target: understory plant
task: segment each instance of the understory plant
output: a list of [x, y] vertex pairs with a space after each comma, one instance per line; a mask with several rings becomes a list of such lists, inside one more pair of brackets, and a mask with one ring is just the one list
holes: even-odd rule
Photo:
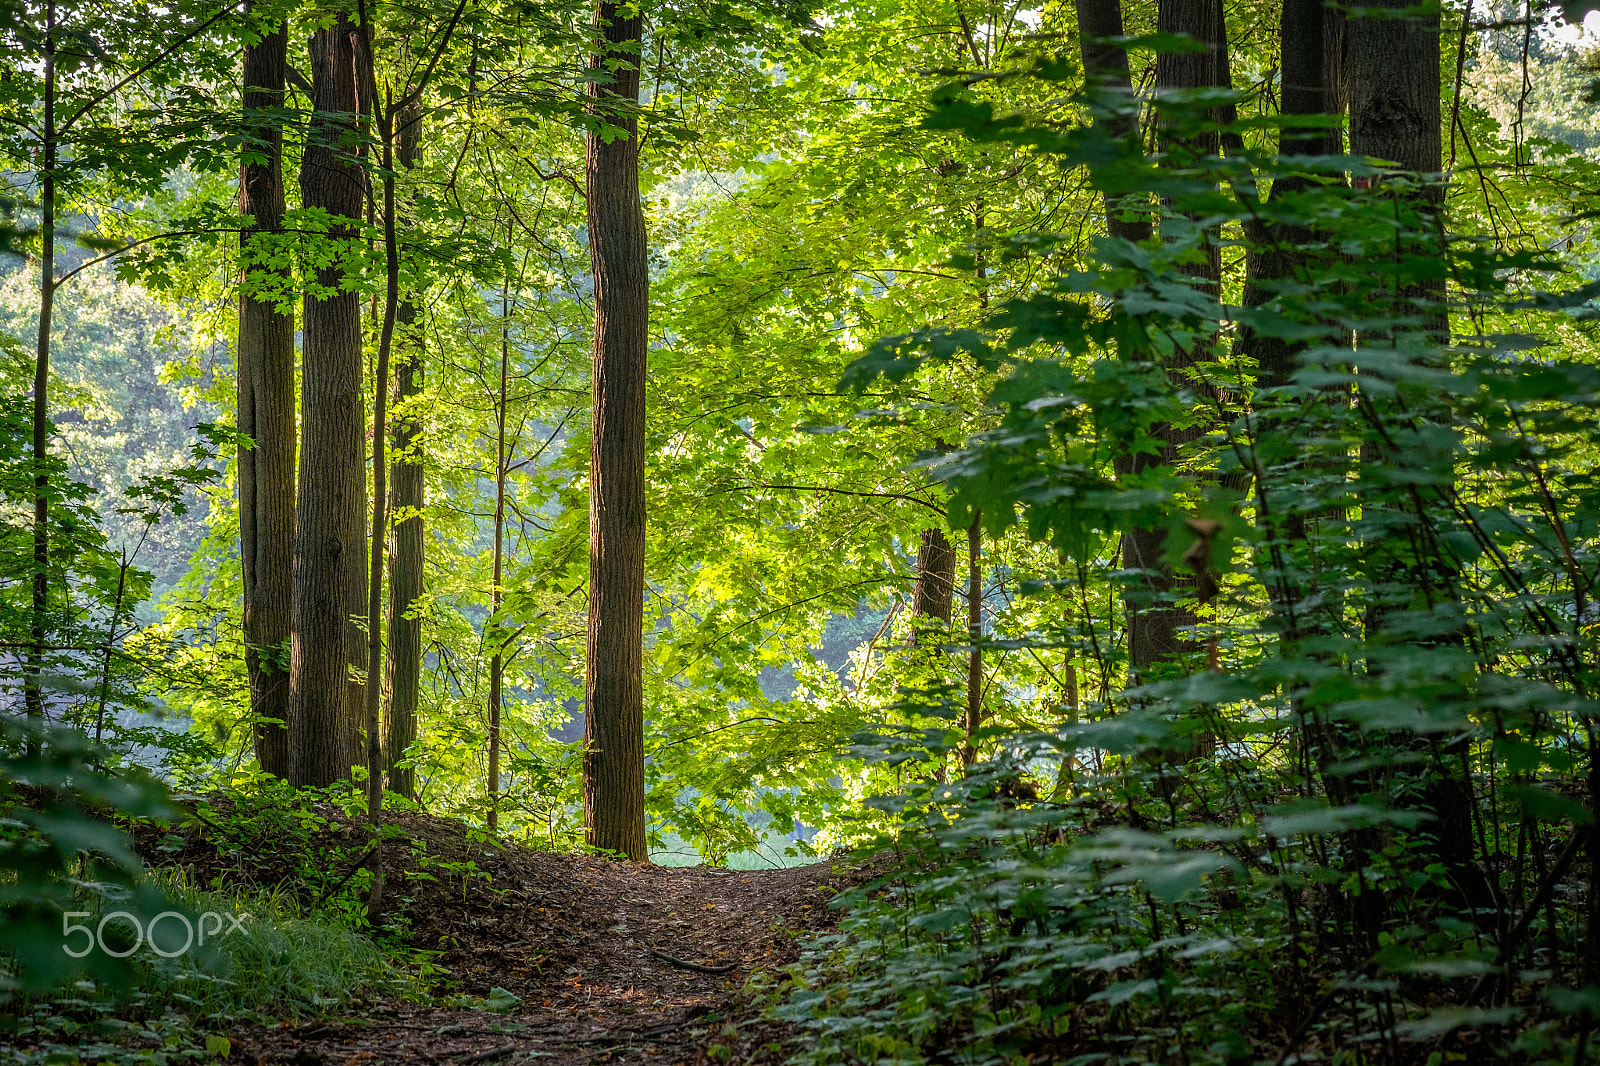
[[[1479, 237], [1470, 210], [1452, 211], [1432, 179], [1345, 157], [1277, 154], [1245, 123], [1218, 122], [1217, 91], [1162, 94], [1150, 102], [1164, 149], [1147, 156], [1125, 95], [1088, 93], [1086, 124], [999, 113], [964, 80], [940, 89], [928, 122], [991, 147], [1084, 168], [1114, 214], [1153, 222], [1149, 239], [1100, 238], [1092, 262], [997, 308], [982, 331], [924, 330], [879, 341], [845, 377], [853, 389], [907, 388], [930, 367], [968, 362], [995, 372], [995, 426], [925, 464], [951, 493], [951, 527], [978, 520], [993, 537], [1017, 526], [1062, 561], [1022, 590], [1062, 613], [988, 649], [1089, 653], [1070, 592], [1083, 566], [1119, 553], [1129, 619], [1160, 610], [1185, 616], [1178, 648], [1096, 701], [1059, 700], [1033, 729], [958, 721], [908, 688], [895, 715], [853, 739], [857, 766], [895, 766], [905, 785], [876, 799], [861, 832], [875, 832], [891, 872], [852, 897], [839, 933], [818, 943], [777, 1015], [804, 1027], [803, 1061], [988, 1062], [1582, 1062], [1600, 1003], [1600, 852], [1593, 807], [1600, 780], [1594, 597], [1600, 397], [1590, 306], [1600, 289], [1573, 271], [1583, 258]], [[1215, 255], [1251, 263], [1245, 293], [1209, 282], [1199, 265]], [[1006, 236], [1008, 255], [1038, 255], [1061, 237], [1023, 231]], [[1558, 155], [1546, 163], [1579, 187], [1597, 176], [1583, 159]], [[1007, 77], [1066, 81], [1065, 65], [1044, 60]], [[1158, 551], [1136, 566], [1115, 546], [1133, 539]], [[1026, 706], [1037, 694], [1013, 690], [1001, 699]]]

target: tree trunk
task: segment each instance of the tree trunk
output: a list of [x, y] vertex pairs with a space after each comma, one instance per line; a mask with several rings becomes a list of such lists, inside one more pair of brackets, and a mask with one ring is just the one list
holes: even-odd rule
[[[54, 245], [56, 234], [56, 169], [58, 158], [55, 105], [56, 83], [55, 45], [56, 5], [53, 0], [46, 5], [44, 42], [42, 128], [39, 171], [40, 185], [40, 253], [39, 314], [32, 405], [31, 451], [34, 464], [33, 539], [30, 634], [32, 642], [27, 658], [24, 691], [26, 715], [39, 727], [44, 723], [43, 667], [49, 628], [49, 498], [48, 453], [50, 430], [48, 392], [53, 304], [58, 283], [55, 278]], [[28, 738], [27, 753], [34, 756], [42, 749], [39, 737]]]
[[239, 432], [254, 442], [238, 456], [239, 509], [243, 587], [243, 624], [258, 764], [264, 772], [282, 778], [289, 777], [289, 677], [283, 651], [289, 638], [295, 514], [295, 363], [293, 315], [278, 311], [275, 297], [284, 287], [286, 269], [271, 264], [271, 246], [252, 248], [252, 237], [278, 233], [285, 217], [280, 115], [266, 113], [283, 108], [288, 28], [281, 22], [243, 49], [243, 116], [249, 139], [240, 169], [239, 212], [251, 219], [240, 232], [241, 286], [237, 360]]
[[[1135, 683], [1156, 662], [1197, 650], [1198, 644], [1179, 632], [1197, 622], [1193, 610], [1171, 602], [1189, 582], [1173, 575], [1163, 558], [1165, 530], [1135, 528], [1124, 536], [1122, 546], [1123, 568], [1138, 572], [1138, 587], [1130, 591], [1127, 601], [1130, 674]], [[1156, 92], [1213, 87], [1232, 87], [1222, 0], [1160, 0], [1157, 16], [1157, 31], [1187, 35], [1207, 46], [1204, 52], [1160, 53], [1156, 63]], [[1161, 454], [1120, 457], [1116, 464], [1118, 475], [1134, 474], [1150, 466], [1174, 463], [1182, 447], [1194, 442], [1202, 434], [1199, 428], [1180, 429], [1164, 425], [1155, 427], [1155, 435], [1164, 442]], [[1220, 246], [1215, 241], [1209, 243], [1207, 261], [1181, 268], [1215, 296], [1220, 290]], [[1167, 364], [1168, 374], [1177, 382], [1186, 382], [1185, 368], [1214, 356], [1208, 345], [1197, 344], [1189, 350], [1177, 350]], [[1221, 147], [1217, 133], [1205, 133], [1181, 143], [1162, 130], [1163, 150], [1183, 148], [1197, 155], [1215, 154]], [[1232, 108], [1221, 108], [1215, 118], [1226, 121]]]
[[356, 294], [342, 289], [345, 272], [337, 257], [355, 234], [364, 204], [364, 175], [353, 147], [358, 102], [351, 35], [357, 30], [343, 14], [330, 26], [313, 32], [310, 42], [313, 109], [300, 174], [302, 204], [327, 211], [333, 218], [314, 277], [316, 291], [306, 293], [303, 312], [302, 431], [297, 500], [291, 639], [291, 704], [292, 782], [302, 786], [324, 786], [346, 776], [358, 756], [357, 729], [363, 707], [363, 687], [350, 668], [365, 668], [368, 649], [359, 622], [366, 609], [363, 359], [360, 308]]
[[374, 374], [372, 493], [365, 622], [366, 639], [362, 718], [366, 766], [371, 878], [367, 909], [368, 924], [377, 926], [381, 915], [384, 875], [381, 826], [384, 765], [380, 723], [384, 669], [383, 610], [383, 576], [387, 535], [387, 409], [390, 359], [399, 299], [400, 264], [395, 212], [392, 106], [388, 100], [378, 105], [370, 22], [351, 33], [363, 130], [370, 135], [369, 117], [375, 117], [383, 177], [382, 208], [385, 260], [385, 300]]
[[912, 611], [915, 616], [938, 619], [946, 623], [951, 622], [953, 613], [953, 589], [955, 577], [955, 551], [943, 530], [930, 527], [922, 531], [917, 562], [917, 576], [912, 598]]
[[[1425, 175], [1438, 175], [1442, 161], [1440, 57], [1440, 29], [1438, 13], [1398, 16], [1411, 5], [1404, 0], [1383, 0], [1372, 7], [1393, 9], [1388, 17], [1356, 17], [1347, 23], [1346, 81], [1350, 113], [1350, 150], [1352, 155], [1373, 157]], [[1398, 294], [1401, 302], [1417, 304], [1429, 330], [1442, 342], [1448, 340], [1448, 325], [1443, 308], [1445, 285], [1443, 279], [1412, 284]], [[1444, 185], [1434, 181], [1413, 194], [1413, 201], [1427, 213], [1443, 208]], [[1430, 232], [1418, 238], [1408, 254], [1439, 256], [1441, 252]]]
[[968, 587], [967, 591], [968, 637], [970, 646], [967, 669], [967, 697], [964, 724], [965, 742], [962, 748], [962, 761], [969, 765], [975, 757], [975, 735], [982, 722], [983, 669], [981, 653], [983, 585], [981, 562], [981, 512], [975, 510], [967, 534]]
[[[498, 816], [503, 668], [503, 637], [496, 618], [503, 602], [502, 581], [507, 468], [506, 435], [509, 360], [509, 292], [511, 279], [508, 271], [502, 292], [500, 365], [496, 402], [495, 501], [492, 540], [491, 619], [485, 625], [485, 639], [492, 642], [493, 651], [490, 662], [488, 708], [488, 830], [497, 831]], [[511, 236], [508, 224], [508, 247]]]
[[[391, 792], [416, 800], [415, 773], [411, 767], [398, 765], [416, 739], [422, 649], [420, 616], [415, 615], [423, 589], [424, 527], [421, 512], [425, 502], [422, 458], [419, 452], [421, 428], [417, 400], [423, 388], [423, 339], [414, 302], [408, 298], [398, 305], [396, 388], [398, 399], [394, 435], [394, 460], [391, 467], [394, 532], [388, 629], [390, 701], [385, 743]], [[399, 164], [409, 172], [420, 159], [421, 109], [414, 105], [401, 111], [396, 118]]]
[[[1414, 7], [1405, 0], [1377, 0], [1366, 7], [1393, 9], [1389, 17], [1354, 17], [1347, 23], [1347, 79], [1350, 113], [1350, 146], [1353, 154], [1377, 157], [1411, 171], [1434, 175], [1440, 170], [1442, 154], [1440, 87], [1440, 26], [1437, 12], [1396, 17], [1400, 11]], [[1442, 203], [1443, 188], [1432, 187], [1430, 199]]]
[[[1137, 102], [1134, 98], [1125, 49], [1109, 41], [1124, 36], [1123, 24], [1119, 0], [1076, 0], [1080, 48], [1087, 83], [1096, 84], [1126, 101], [1127, 112], [1110, 117], [1109, 133], [1114, 137], [1126, 137], [1136, 129]], [[1129, 218], [1128, 205], [1119, 205], [1115, 197], [1107, 194], [1104, 198], [1107, 231], [1111, 236], [1137, 242], [1148, 239], [1152, 232], [1147, 211], [1134, 211]]]
[[590, 133], [586, 156], [587, 209], [595, 300], [590, 519], [590, 566], [583, 791], [588, 843], [642, 861], [648, 858], [645, 832], [642, 693], [643, 576], [646, 516], [644, 483], [648, 328], [648, 272], [646, 228], [639, 198], [637, 121], [630, 111], [639, 97], [638, 47], [642, 32], [641, 16], [622, 17], [620, 4], [603, 2], [597, 5], [594, 26], [609, 48], [591, 59], [591, 71], [610, 80], [590, 82], [591, 111], [623, 134], [612, 141]]
[[[1412, 5], [1394, 0], [1382, 0], [1371, 6], [1391, 9], [1388, 17], [1352, 17], [1347, 24], [1346, 71], [1350, 112], [1350, 153], [1374, 157], [1432, 178], [1440, 172], [1443, 152], [1440, 68], [1440, 25], [1437, 11], [1398, 14]], [[1420, 839], [1425, 853], [1445, 867], [1451, 886], [1445, 897], [1459, 907], [1483, 911], [1496, 907], [1494, 888], [1477, 862], [1470, 815], [1475, 802], [1470, 781], [1457, 773], [1456, 764], [1464, 746], [1452, 743], [1436, 754], [1435, 764], [1420, 771], [1425, 776], [1420, 797], [1400, 802], [1432, 816]], [[1440, 344], [1449, 339], [1443, 279], [1411, 283], [1397, 293], [1396, 313], [1418, 313], [1428, 334]], [[1396, 254], [1439, 257], [1443, 251], [1431, 226], [1423, 224], [1409, 238], [1397, 243]], [[1412, 564], [1385, 551], [1380, 543], [1369, 582], [1417, 580], [1404, 572]], [[1410, 194], [1411, 202], [1427, 217], [1442, 209], [1446, 189], [1436, 180]], [[1377, 444], [1363, 444], [1362, 465], [1405, 460]], [[1384, 609], [1375, 605], [1368, 613], [1369, 638], [1383, 628]], [[1401, 739], [1424, 759], [1431, 746], [1420, 737]], [[1396, 338], [1363, 334], [1362, 341], [1386, 347]], [[1377, 500], [1362, 509], [1369, 522], [1380, 513]], [[1461, 640], [1460, 634], [1438, 639]]]
[[[1324, 0], [1284, 0], [1281, 15], [1281, 113], [1287, 117], [1338, 114], [1338, 97], [1328, 80], [1337, 66], [1328, 59], [1329, 38], [1342, 16], [1330, 13]], [[1268, 302], [1276, 288], [1272, 283], [1291, 277], [1305, 256], [1299, 250], [1311, 240], [1305, 227], [1247, 225], [1246, 279], [1242, 295], [1243, 306], [1256, 307]], [[1271, 388], [1288, 385], [1296, 355], [1303, 345], [1294, 345], [1282, 338], [1260, 335], [1247, 328], [1241, 331], [1237, 351], [1256, 359], [1260, 387]], [[1324, 130], [1284, 128], [1280, 135], [1280, 155], [1338, 155], [1342, 146], [1338, 128]], [[1268, 197], [1274, 202], [1305, 189], [1306, 180], [1296, 177], [1275, 179]]]

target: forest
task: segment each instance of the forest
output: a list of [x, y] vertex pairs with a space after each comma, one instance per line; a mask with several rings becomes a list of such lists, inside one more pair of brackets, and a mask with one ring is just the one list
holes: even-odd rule
[[630, 0], [0, 0], [0, 1064], [750, 1063], [1010, 1066], [1586, 1064], [1600, 1039], [1600, 4], [1546, 0]]

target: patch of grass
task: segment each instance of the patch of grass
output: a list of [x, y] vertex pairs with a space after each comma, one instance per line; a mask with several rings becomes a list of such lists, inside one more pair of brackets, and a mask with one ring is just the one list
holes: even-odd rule
[[[170, 900], [170, 912], [207, 930], [206, 942], [181, 951], [183, 920], [164, 918], [160, 945], [172, 958], [154, 951], [146, 940], [131, 957], [135, 980], [121, 987], [85, 980], [49, 995], [0, 995], [0, 1066], [86, 1061], [176, 1063], [210, 1061], [226, 1054], [227, 1040], [220, 1032], [239, 1019], [274, 1019], [324, 1014], [342, 1007], [358, 1007], [374, 995], [409, 996], [421, 994], [412, 969], [391, 961], [371, 939], [326, 918], [305, 916], [297, 899], [288, 892], [259, 890], [209, 891], [197, 886], [188, 870], [168, 869], [151, 873], [148, 884]], [[119, 905], [96, 898], [83, 904], [90, 912], [81, 921], [93, 929]]]
[[277, 890], [215, 892], [200, 889], [181, 869], [157, 873], [174, 902], [197, 914], [212, 913], [223, 916], [223, 934], [213, 941], [215, 953], [187, 952], [169, 960], [149, 952], [149, 967], [161, 990], [146, 994], [169, 997], [206, 1013], [261, 1013], [277, 1017], [320, 1013], [367, 994], [407, 995], [414, 992], [411, 975], [386, 957], [380, 947], [361, 934], [320, 917], [306, 917], [294, 896]]

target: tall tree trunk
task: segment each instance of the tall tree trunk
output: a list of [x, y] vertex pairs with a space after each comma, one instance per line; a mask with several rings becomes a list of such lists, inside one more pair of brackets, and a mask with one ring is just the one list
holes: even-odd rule
[[[1351, 17], [1347, 26], [1346, 71], [1349, 97], [1351, 154], [1387, 160], [1406, 170], [1434, 177], [1441, 169], [1443, 150], [1440, 67], [1440, 25], [1437, 11], [1427, 12], [1399, 0], [1383, 0], [1371, 6], [1390, 9], [1383, 17]], [[1482, 911], [1497, 906], [1493, 886], [1476, 861], [1471, 818], [1475, 802], [1470, 781], [1457, 774], [1455, 767], [1466, 741], [1447, 745], [1428, 766], [1430, 745], [1421, 738], [1408, 738], [1425, 776], [1419, 800], [1402, 800], [1432, 817], [1420, 840], [1426, 853], [1445, 867], [1451, 888], [1447, 895], [1455, 905]], [[1445, 282], [1441, 279], [1412, 283], [1395, 293], [1397, 314], [1418, 314], [1426, 331], [1439, 344], [1449, 340]], [[1398, 243], [1396, 254], [1435, 257], [1445, 254], [1429, 218], [1443, 208], [1445, 188], [1435, 180], [1409, 194], [1425, 221]], [[1381, 540], [1369, 582], [1416, 581], [1416, 577], [1402, 572], [1413, 564], [1386, 551]], [[1388, 454], [1383, 446], [1371, 443], [1362, 447], [1362, 465], [1405, 462], [1404, 456]], [[1369, 634], [1382, 629], [1386, 610], [1375, 604], [1368, 616]], [[1381, 519], [1382, 508], [1374, 500], [1362, 509], [1365, 520]], [[1362, 342], [1386, 347], [1400, 338], [1373, 334]], [[1437, 639], [1460, 640], [1459, 634]]]
[[[56, 127], [56, 3], [52, 0], [46, 4], [43, 74], [44, 90], [39, 172], [40, 184], [40, 249], [39, 315], [32, 403], [31, 449], [34, 466], [33, 563], [30, 630], [32, 644], [28, 652], [24, 688], [26, 716], [42, 727], [45, 713], [42, 677], [49, 627], [49, 478], [47, 465], [50, 430], [48, 392], [53, 304], [58, 284], [55, 277], [54, 246], [56, 235], [56, 169], [58, 158]], [[27, 744], [28, 754], [37, 754], [41, 746], [38, 737], [31, 737]]]
[[378, 102], [370, 22], [365, 22], [350, 35], [364, 127], [368, 116], [375, 116], [383, 176], [382, 212], [385, 258], [385, 299], [374, 376], [372, 491], [365, 626], [366, 642], [362, 716], [366, 763], [371, 879], [367, 910], [368, 923], [376, 926], [381, 914], [384, 874], [381, 826], [384, 767], [381, 727], [382, 681], [384, 675], [383, 576], [387, 535], [387, 404], [389, 392], [389, 366], [399, 299], [400, 266], [395, 211], [392, 106], [389, 100]]
[[595, 299], [590, 521], [590, 566], [583, 791], [588, 843], [642, 861], [648, 858], [645, 830], [642, 693], [643, 575], [646, 519], [644, 482], [648, 329], [648, 268], [645, 224], [639, 198], [637, 120], [630, 110], [638, 100], [642, 16], [623, 17], [623, 5], [604, 1], [596, 7], [595, 28], [608, 47], [590, 63], [599, 80], [590, 83], [591, 111], [623, 134], [610, 141], [591, 132], [586, 153], [587, 210]]
[[[1330, 38], [1343, 16], [1330, 12], [1324, 0], [1283, 0], [1281, 15], [1281, 113], [1286, 117], [1337, 115], [1339, 94], [1333, 91], [1329, 79], [1336, 67], [1328, 58]], [[1276, 283], [1292, 276], [1304, 257], [1300, 250], [1311, 238], [1305, 227], [1250, 227], [1242, 305], [1256, 308], [1271, 298]], [[1283, 338], [1263, 336], [1247, 328], [1241, 332], [1237, 350], [1257, 360], [1259, 386], [1269, 388], [1288, 385], [1295, 356], [1303, 345], [1292, 345]], [[1340, 155], [1342, 138], [1338, 129], [1283, 128], [1278, 151], [1284, 155]], [[1268, 197], [1274, 201], [1306, 189], [1305, 179], [1287, 176], [1274, 181]]]
[[964, 723], [965, 741], [962, 747], [962, 761], [970, 765], [976, 754], [975, 735], [982, 722], [983, 671], [981, 650], [983, 586], [981, 559], [981, 511], [975, 510], [967, 534], [968, 589], [966, 597], [969, 648], [967, 670], [967, 696]]
[[[390, 790], [409, 799], [416, 800], [415, 773], [411, 767], [399, 765], [416, 738], [422, 652], [421, 619], [416, 614], [423, 589], [424, 529], [421, 512], [425, 502], [422, 458], [419, 452], [421, 429], [417, 398], [423, 389], [423, 336], [417, 324], [417, 305], [408, 297], [397, 306], [398, 341], [395, 374], [398, 400], [394, 434], [395, 459], [391, 467], [394, 532], [388, 629], [390, 701], [386, 737]], [[409, 172], [420, 159], [421, 108], [415, 104], [396, 115], [399, 165]]]
[[[492, 545], [491, 624], [485, 624], [485, 638], [494, 642], [490, 663], [488, 707], [488, 830], [497, 831], [498, 816], [503, 668], [503, 637], [496, 618], [503, 602], [502, 580], [507, 469], [506, 436], [509, 360], [509, 292], [511, 281], [509, 269], [502, 292], [500, 364], [496, 402], [495, 499]], [[508, 246], [511, 237], [508, 225]]]
[[[1404, 0], [1382, 0], [1371, 7], [1392, 9], [1383, 17], [1352, 17], [1347, 24], [1346, 80], [1350, 113], [1350, 153], [1390, 161], [1405, 170], [1433, 176], [1440, 172], [1443, 153], [1440, 92], [1440, 28], [1438, 12], [1399, 14], [1412, 6]], [[1401, 301], [1420, 304], [1429, 329], [1442, 341], [1447, 339], [1448, 326], [1442, 306], [1445, 292], [1443, 279], [1413, 284], [1399, 294]], [[1429, 213], [1443, 207], [1444, 185], [1434, 181], [1413, 193], [1414, 202]], [[1437, 256], [1442, 253], [1430, 233], [1419, 237], [1410, 254]]]
[[[1130, 674], [1135, 681], [1158, 661], [1197, 650], [1198, 644], [1179, 632], [1197, 622], [1192, 610], [1171, 602], [1188, 582], [1173, 575], [1163, 558], [1164, 529], [1135, 529], [1124, 535], [1122, 546], [1123, 568], [1139, 573], [1139, 588], [1131, 590], [1127, 601]], [[1202, 52], [1160, 53], [1156, 63], [1156, 92], [1213, 87], [1232, 87], [1222, 0], [1160, 0], [1157, 15], [1157, 31], [1187, 35], [1208, 47]], [[1166, 424], [1155, 428], [1155, 435], [1163, 441], [1162, 453], [1121, 457], [1116, 464], [1119, 476], [1137, 473], [1150, 466], [1174, 463], [1181, 449], [1200, 437], [1200, 428], [1180, 429]], [[1213, 294], [1220, 292], [1220, 246], [1215, 241], [1209, 243], [1207, 261], [1182, 268]], [[1196, 344], [1192, 348], [1175, 352], [1166, 366], [1175, 381], [1187, 382], [1186, 368], [1214, 356], [1208, 345]], [[1161, 131], [1163, 149], [1184, 148], [1199, 156], [1220, 151], [1219, 135], [1210, 132], [1181, 143]], [[1226, 120], [1226, 107], [1215, 117]]]
[[313, 33], [310, 42], [313, 112], [299, 176], [303, 206], [325, 210], [332, 218], [324, 261], [315, 270], [316, 291], [306, 293], [303, 312], [302, 431], [297, 499], [291, 640], [292, 782], [304, 786], [323, 786], [346, 776], [358, 756], [356, 737], [365, 692], [350, 667], [365, 668], [368, 649], [359, 622], [366, 609], [365, 522], [365, 426], [361, 318], [357, 295], [342, 288], [345, 272], [336, 257], [353, 238], [364, 206], [364, 175], [354, 148], [358, 102], [351, 35], [357, 30], [345, 15]]
[[[1134, 97], [1125, 48], [1111, 42], [1124, 35], [1120, 0], [1076, 0], [1080, 48], [1087, 83], [1095, 84], [1126, 103], [1126, 109], [1108, 118], [1112, 137], [1126, 137], [1136, 130], [1137, 103]], [[1131, 212], [1114, 197], [1106, 194], [1104, 201], [1107, 231], [1111, 236], [1137, 242], [1148, 239], [1152, 233], [1148, 212]]]
[[289, 635], [294, 542], [296, 437], [294, 391], [295, 361], [293, 315], [279, 312], [275, 297], [284, 287], [286, 269], [272, 264], [273, 248], [252, 247], [252, 237], [280, 232], [285, 214], [281, 124], [287, 56], [287, 26], [281, 22], [243, 49], [243, 118], [250, 139], [240, 168], [239, 212], [250, 219], [240, 233], [241, 285], [237, 363], [239, 432], [254, 442], [238, 456], [239, 508], [243, 589], [243, 624], [258, 764], [263, 771], [281, 778], [289, 777], [289, 675], [282, 655]]

